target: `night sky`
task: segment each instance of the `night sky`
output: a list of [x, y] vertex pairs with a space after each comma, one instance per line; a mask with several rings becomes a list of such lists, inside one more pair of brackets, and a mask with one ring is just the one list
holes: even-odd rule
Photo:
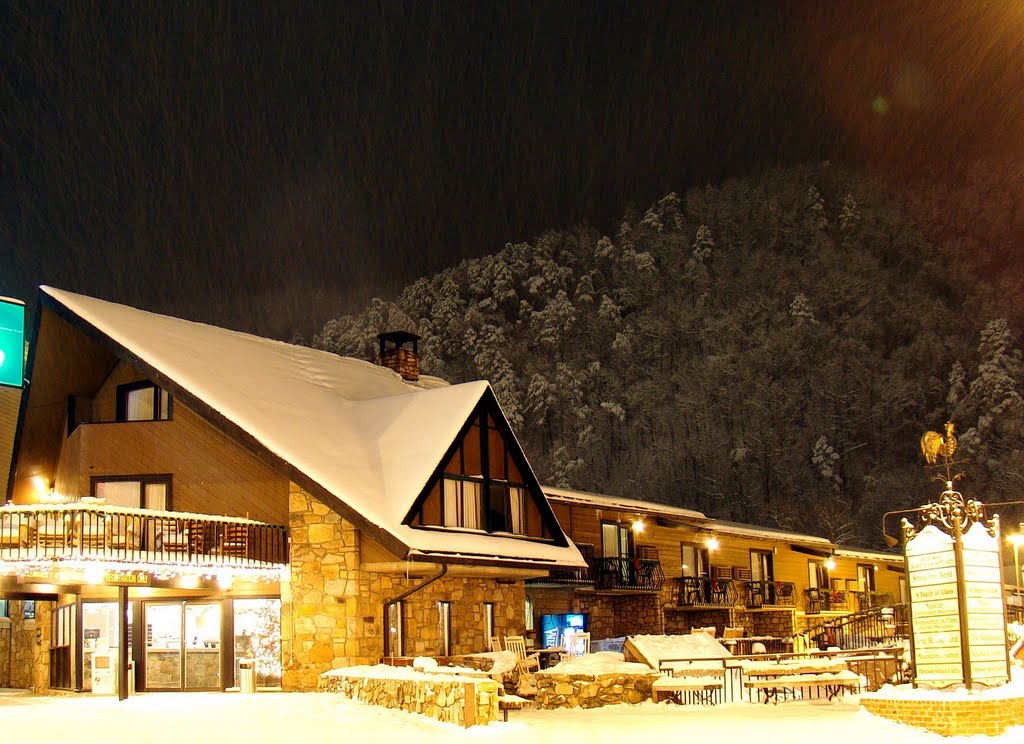
[[708, 2], [224, 3], [3, 2], [0, 16], [0, 294], [33, 300], [35, 284], [45, 283], [167, 313], [283, 338], [314, 332], [324, 321], [457, 262], [584, 221], [611, 233], [629, 204], [645, 207], [664, 194], [790, 164], [827, 160], [900, 178], [944, 174], [977, 157], [1017, 157], [1024, 143], [1020, 96], [1024, 70], [1024, 4], [1016, 2]]

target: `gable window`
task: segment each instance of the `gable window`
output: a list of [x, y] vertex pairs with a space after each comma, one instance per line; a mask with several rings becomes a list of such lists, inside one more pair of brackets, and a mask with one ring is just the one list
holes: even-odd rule
[[548, 508], [539, 487], [527, 483], [528, 467], [496, 405], [485, 400], [472, 415], [431, 481], [410, 512], [407, 523], [417, 527], [443, 527], [510, 535], [550, 539], [553, 533], [541, 508]]
[[116, 421], [121, 422], [167, 420], [171, 418], [171, 395], [148, 380], [119, 385], [117, 389], [117, 398]]

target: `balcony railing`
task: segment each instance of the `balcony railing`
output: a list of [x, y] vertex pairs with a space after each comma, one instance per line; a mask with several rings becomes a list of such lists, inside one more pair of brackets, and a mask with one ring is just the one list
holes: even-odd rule
[[664, 576], [659, 560], [624, 558], [598, 558], [595, 562], [595, 590], [632, 590], [646, 592], [659, 592], [664, 584]]
[[578, 543], [577, 546], [587, 564], [587, 568], [573, 569], [553, 569], [548, 577], [531, 580], [527, 583], [538, 585], [592, 586], [598, 591], [649, 592], [653, 593], [660, 591], [664, 584], [665, 577], [659, 560], [622, 557], [612, 558], [596, 558], [593, 545]]
[[785, 607], [794, 606], [796, 590], [794, 582], [770, 581], [743, 581], [732, 579], [701, 576], [703, 577], [680, 577], [675, 579], [675, 597], [678, 606], [697, 606], [730, 607], [740, 604], [748, 608], [774, 607], [778, 606]]
[[58, 561], [84, 558], [129, 564], [189, 564], [217, 566], [254, 566], [283, 565], [288, 563], [287, 528], [243, 519], [77, 503], [64, 505], [0, 506], [0, 561]]

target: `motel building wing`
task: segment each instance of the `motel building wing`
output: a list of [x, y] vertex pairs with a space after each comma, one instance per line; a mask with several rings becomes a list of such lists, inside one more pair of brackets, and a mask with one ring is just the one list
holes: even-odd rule
[[484, 651], [491, 636], [523, 634], [532, 623], [526, 616], [526, 580], [586, 569], [586, 561], [561, 528], [487, 382], [453, 385], [419, 374], [415, 336], [400, 332], [381, 336], [381, 366], [43, 287], [14, 441], [6, 505], [0, 507], [0, 642], [0, 687], [125, 693], [129, 690], [222, 690], [240, 686], [242, 669], [255, 668], [256, 685], [315, 690], [319, 674], [332, 668], [378, 662], [384, 656], [452, 655]]

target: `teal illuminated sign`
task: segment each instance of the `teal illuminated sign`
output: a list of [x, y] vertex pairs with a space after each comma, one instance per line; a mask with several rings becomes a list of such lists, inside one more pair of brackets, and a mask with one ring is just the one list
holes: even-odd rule
[[19, 387], [23, 386], [24, 360], [24, 330], [25, 308], [24, 304], [16, 300], [0, 298], [0, 385]]

